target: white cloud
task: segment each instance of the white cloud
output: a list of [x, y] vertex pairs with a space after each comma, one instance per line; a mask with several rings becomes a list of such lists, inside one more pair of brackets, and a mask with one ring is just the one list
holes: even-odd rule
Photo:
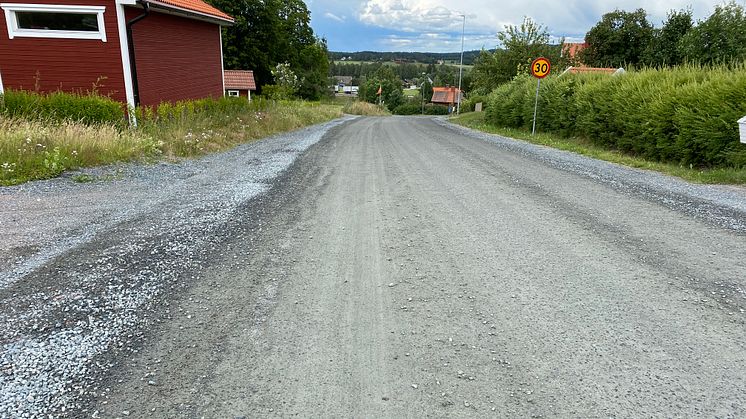
[[323, 15], [327, 18], [341, 23], [346, 21], [346, 17], [344, 16], [338, 16], [330, 12], [327, 12]]
[[584, 34], [605, 13], [615, 9], [632, 10], [643, 7], [648, 12], [650, 21], [658, 26], [671, 9], [683, 9], [691, 7], [696, 17], [701, 18], [709, 14], [716, 4], [720, 4], [724, 0], [676, 0], [660, 1], [623, 0], [609, 1], [571, 0], [564, 1], [536, 0], [505, 0], [498, 2], [483, 0], [461, 0], [457, 3], [450, 0], [362, 0], [359, 7], [358, 18], [361, 22], [383, 28], [408, 32], [439, 31], [461, 31], [461, 14], [467, 15], [467, 30], [484, 33], [501, 31], [506, 24], [519, 24], [525, 15], [549, 27], [551, 32], [559, 36]]

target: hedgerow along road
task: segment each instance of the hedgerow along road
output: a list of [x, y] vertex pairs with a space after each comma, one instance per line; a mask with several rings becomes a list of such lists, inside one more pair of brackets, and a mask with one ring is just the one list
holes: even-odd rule
[[[90, 401], [101, 416], [216, 417], [737, 417], [746, 416], [746, 239], [746, 192], [738, 188], [695, 186], [675, 179], [454, 127], [437, 118], [358, 118], [333, 127], [271, 183], [269, 190], [240, 204], [206, 240], [209, 258], [185, 279], [188, 285], [165, 294], [135, 353], [118, 354], [101, 387], [111, 388]], [[224, 166], [218, 173], [202, 172], [197, 193], [206, 194], [244, 169]], [[112, 234], [139, 235], [141, 224], [137, 219]]]

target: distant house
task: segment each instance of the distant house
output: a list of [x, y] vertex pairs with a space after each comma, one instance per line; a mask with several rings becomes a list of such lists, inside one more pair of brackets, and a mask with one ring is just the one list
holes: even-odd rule
[[94, 90], [131, 106], [143, 105], [154, 106], [164, 102], [222, 96], [224, 91], [221, 28], [234, 22], [232, 17], [200, 0], [3, 0], [0, 4], [5, 16], [0, 18], [0, 66], [3, 88], [20, 90], [86, 92]]
[[588, 43], [566, 43], [563, 45], [562, 56], [571, 59], [577, 59], [581, 51], [582, 51], [588, 47]]
[[582, 67], [569, 67], [561, 74], [605, 74], [614, 75], [623, 74], [627, 72], [622, 68], [604, 68]]
[[353, 77], [351, 76], [333, 76], [336, 81], [338, 86], [342, 87], [345, 86], [350, 86], [352, 85]]
[[457, 87], [449, 86], [447, 87], [433, 87], [433, 93], [431, 103], [445, 105], [449, 106], [449, 109], [453, 109], [456, 104], [463, 100], [463, 96], [461, 91]]
[[251, 102], [251, 92], [256, 90], [256, 86], [253, 71], [247, 70], [224, 70], [224, 77], [225, 95], [231, 97], [239, 97], [246, 98]]

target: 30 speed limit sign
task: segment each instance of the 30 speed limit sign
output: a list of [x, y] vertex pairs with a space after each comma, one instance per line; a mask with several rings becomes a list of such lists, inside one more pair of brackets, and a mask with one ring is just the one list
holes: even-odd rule
[[551, 68], [551, 64], [549, 60], [543, 57], [541, 57], [534, 60], [531, 65], [531, 72], [533, 76], [539, 79], [542, 79], [549, 75]]

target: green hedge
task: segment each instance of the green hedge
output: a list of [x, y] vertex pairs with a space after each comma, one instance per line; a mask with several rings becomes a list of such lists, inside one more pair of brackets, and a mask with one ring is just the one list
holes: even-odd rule
[[107, 97], [92, 95], [82, 95], [59, 92], [45, 94], [23, 91], [6, 91], [0, 98], [0, 114], [7, 116], [28, 119], [42, 119], [58, 121], [78, 121], [88, 124], [122, 124], [125, 120], [125, 114], [123, 105]]
[[[714, 68], [688, 67], [661, 70], [649, 69], [618, 76], [600, 75], [566, 75], [547, 78], [542, 83], [536, 129], [569, 137], [585, 138], [596, 144], [653, 160], [705, 167], [746, 167], [746, 146], [739, 142], [737, 120], [746, 115], [746, 64], [735, 69], [723, 67]], [[490, 123], [505, 127], [530, 129], [532, 124], [536, 81], [528, 77], [518, 77], [513, 82], [499, 86], [489, 96], [486, 117]]]

